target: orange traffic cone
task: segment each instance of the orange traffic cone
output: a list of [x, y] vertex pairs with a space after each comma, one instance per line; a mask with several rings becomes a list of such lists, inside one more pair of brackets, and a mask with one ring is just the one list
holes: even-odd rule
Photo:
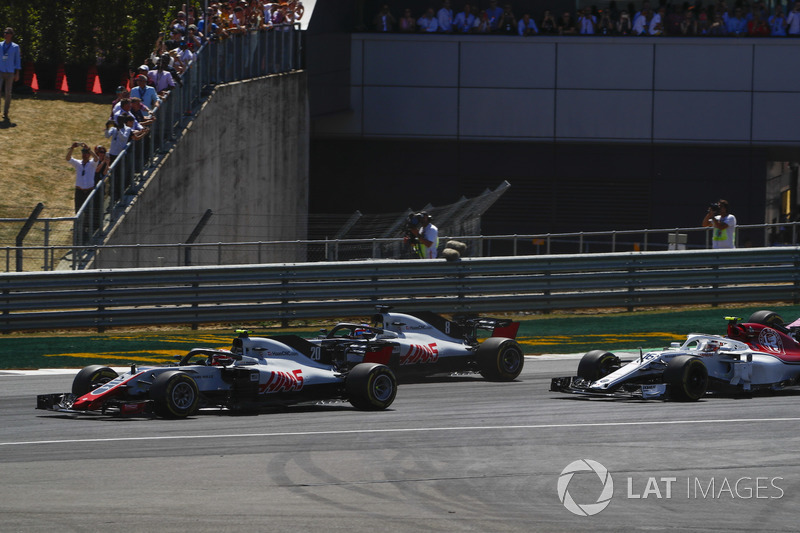
[[102, 90], [99, 79], [96, 66], [92, 65], [88, 69], [86, 85], [86, 92], [94, 94], [101, 94]]
[[33, 72], [32, 77], [30, 84], [30, 88], [34, 91], [39, 91], [38, 80], [37, 76], [35, 72]]
[[56, 90], [62, 92], [69, 92], [69, 88], [67, 80], [65, 73], [63, 64], [58, 67], [56, 78]]

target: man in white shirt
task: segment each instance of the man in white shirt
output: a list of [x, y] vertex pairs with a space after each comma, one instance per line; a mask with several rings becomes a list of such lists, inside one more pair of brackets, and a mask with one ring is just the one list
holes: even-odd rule
[[712, 248], [717, 249], [724, 249], [735, 248], [735, 241], [736, 219], [734, 215], [729, 213], [729, 203], [725, 200], [721, 199], [717, 202], [710, 205], [702, 223], [702, 227], [713, 227], [712, 240]]
[[419, 243], [417, 250], [420, 258], [427, 259], [432, 259], [437, 257], [438, 238], [438, 228], [431, 223], [431, 216], [425, 211], [419, 212], [419, 218], [420, 228], [412, 227], [410, 230], [413, 235], [417, 237]]
[[443, 7], [438, 11], [437, 15], [438, 31], [440, 32], [449, 33], [453, 31], [453, 24], [454, 16], [450, 0], [443, 0]]

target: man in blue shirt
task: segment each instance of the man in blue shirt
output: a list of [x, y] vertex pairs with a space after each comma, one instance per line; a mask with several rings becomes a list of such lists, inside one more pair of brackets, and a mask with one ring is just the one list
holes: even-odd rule
[[3, 119], [8, 121], [8, 116], [12, 94], [12, 89], [13, 83], [18, 81], [21, 68], [21, 57], [19, 45], [11, 41], [14, 34], [13, 28], [9, 27], [4, 29], [3, 41], [0, 45], [0, 92], [4, 92], [5, 103], [4, 104]]

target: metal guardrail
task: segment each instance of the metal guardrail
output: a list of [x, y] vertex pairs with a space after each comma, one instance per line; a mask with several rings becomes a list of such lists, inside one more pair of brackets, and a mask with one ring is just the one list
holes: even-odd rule
[[774, 301], [797, 301], [800, 297], [800, 247], [771, 248], [537, 256], [465, 259], [450, 262], [443, 260], [403, 260], [255, 265], [251, 266], [132, 269], [0, 274], [1, 332], [71, 328], [104, 328], [123, 326], [216, 323], [257, 324], [265, 321], [369, 315], [377, 302], [404, 310], [429, 310], [442, 313], [548, 311], [573, 308], [620, 307], [632, 310], [643, 306]]
[[[48, 246], [6, 247], [0, 248], [0, 269], [4, 266], [6, 272], [13, 271], [14, 257], [35, 255], [42, 257], [42, 270], [55, 269], [59, 258], [68, 254], [71, 259], [69, 269], [80, 268], [79, 257], [94, 257], [91, 268], [146, 268], [170, 266], [189, 266], [186, 261], [187, 251], [196, 250], [192, 264], [209, 266], [231, 264], [229, 259], [236, 249], [247, 249], [257, 258], [274, 256], [276, 250], [283, 252], [298, 247], [304, 250], [307, 261], [326, 261], [401, 258], [413, 257], [409, 247], [399, 238], [376, 238], [372, 239], [342, 239], [279, 241], [144, 244], [124, 245]], [[711, 248], [711, 228], [688, 227], [680, 228], [511, 235], [440, 236], [440, 249], [451, 238], [469, 245], [465, 256], [478, 257], [573, 253], [610, 253], [628, 251], [649, 251]], [[800, 222], [779, 224], [737, 225], [737, 241], [750, 247], [763, 245], [774, 246], [800, 246]], [[114, 250], [128, 249], [159, 250], [158, 262], [136, 259], [136, 264], [115, 265]], [[680, 244], [680, 236], [687, 244]]]

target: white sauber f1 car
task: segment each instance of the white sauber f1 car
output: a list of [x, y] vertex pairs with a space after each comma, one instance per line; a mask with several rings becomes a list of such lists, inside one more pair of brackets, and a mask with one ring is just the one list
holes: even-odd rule
[[[324, 363], [337, 360], [346, 360], [349, 366], [364, 362], [381, 363], [391, 368], [399, 379], [421, 377], [444, 373], [477, 372], [489, 381], [513, 381], [521, 372], [524, 362], [524, 353], [515, 339], [520, 323], [509, 320], [481, 317], [454, 317], [453, 321], [431, 312], [393, 313], [388, 306], [377, 306], [378, 312], [371, 317], [371, 324], [339, 323], [329, 331], [323, 330], [321, 336], [310, 341], [320, 348], [311, 357]], [[491, 336], [481, 341], [477, 338], [479, 329], [491, 332]]]
[[349, 365], [340, 360], [321, 361], [311, 357], [319, 348], [298, 336], [250, 337], [247, 331], [240, 331], [230, 351], [204, 348], [193, 349], [176, 364], [164, 366], [132, 367], [120, 376], [114, 369], [100, 365], [87, 366], [74, 377], [71, 393], [46, 394], [37, 396], [37, 408], [67, 413], [96, 413], [120, 415], [153, 414], [169, 418], [182, 418], [193, 415], [201, 408], [225, 408], [235, 411], [253, 411], [264, 407], [336, 399], [348, 400], [354, 407], [364, 410], [379, 410], [388, 408], [395, 398], [397, 387], [395, 375], [387, 366], [373, 362]]
[[639, 357], [624, 365], [615, 354], [601, 350], [594, 350], [585, 354], [578, 365], [577, 376], [552, 378], [550, 391], [592, 396], [696, 401], [708, 392], [738, 394], [761, 390], [778, 390], [800, 384], [800, 328], [794, 324], [787, 326], [778, 314], [766, 310], [756, 312], [743, 324], [737, 317], [728, 317], [727, 337], [690, 333], [684, 343], [675, 343], [663, 350], [641, 353]]

